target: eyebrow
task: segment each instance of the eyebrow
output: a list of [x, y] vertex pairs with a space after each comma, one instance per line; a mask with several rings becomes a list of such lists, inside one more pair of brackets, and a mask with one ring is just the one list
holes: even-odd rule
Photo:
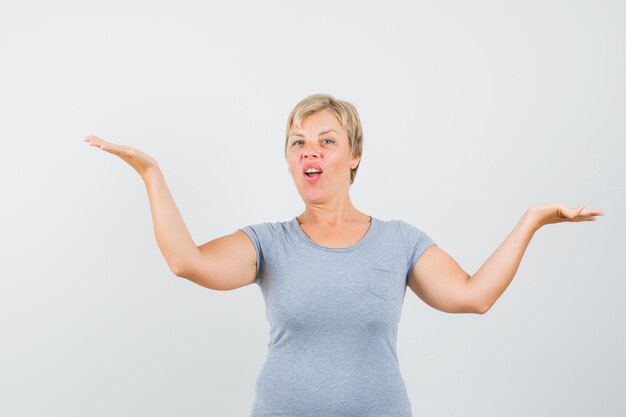
[[[330, 132], [333, 132], [338, 133], [333, 129], [329, 129], [324, 131], [323, 131], [319, 133], [319, 136], [321, 136]], [[292, 136], [298, 136], [303, 137], [305, 136], [300, 133], [293, 133], [289, 135]]]

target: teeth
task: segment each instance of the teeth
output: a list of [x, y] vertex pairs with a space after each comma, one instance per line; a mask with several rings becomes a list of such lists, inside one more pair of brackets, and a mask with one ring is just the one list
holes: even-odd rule
[[307, 173], [318, 172], [322, 172], [319, 170], [314, 168], [310, 168], [305, 171]]

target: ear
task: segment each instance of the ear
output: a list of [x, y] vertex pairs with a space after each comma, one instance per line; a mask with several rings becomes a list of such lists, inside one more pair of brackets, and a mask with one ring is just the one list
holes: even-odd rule
[[360, 163], [361, 156], [355, 156], [351, 158], [351, 169], [355, 169]]

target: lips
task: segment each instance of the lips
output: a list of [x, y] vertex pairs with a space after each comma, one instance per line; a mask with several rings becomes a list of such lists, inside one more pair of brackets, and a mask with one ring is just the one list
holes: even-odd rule
[[[304, 164], [302, 172], [306, 181], [310, 184], [316, 183], [320, 179], [323, 172], [323, 171], [321, 167], [318, 163], [314, 162], [308, 162]], [[320, 171], [319, 173], [309, 174], [308, 176], [305, 171], [311, 168], [312, 168], [316, 169]]]
[[321, 172], [319, 173], [312, 174], [310, 175], [304, 174], [304, 177], [306, 181], [310, 184], [316, 183], [321, 178], [322, 174]]
[[306, 169], [307, 170], [311, 168], [314, 168], [320, 171], [323, 171], [319, 165], [315, 163], [308, 163], [304, 165], [303, 169], [303, 173], [307, 174], [306, 173]]

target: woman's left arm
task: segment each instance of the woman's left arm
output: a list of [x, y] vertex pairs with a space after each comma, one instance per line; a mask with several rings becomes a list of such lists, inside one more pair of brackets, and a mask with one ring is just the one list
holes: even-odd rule
[[604, 216], [604, 211], [597, 209], [585, 209], [582, 204], [576, 208], [569, 208], [559, 203], [549, 203], [534, 206], [527, 210], [507, 237], [474, 275], [468, 280], [469, 292], [472, 299], [477, 301], [482, 313], [487, 312], [509, 285], [516, 273], [526, 249], [535, 232], [543, 226], [554, 223], [565, 222], [595, 221], [597, 215]]

